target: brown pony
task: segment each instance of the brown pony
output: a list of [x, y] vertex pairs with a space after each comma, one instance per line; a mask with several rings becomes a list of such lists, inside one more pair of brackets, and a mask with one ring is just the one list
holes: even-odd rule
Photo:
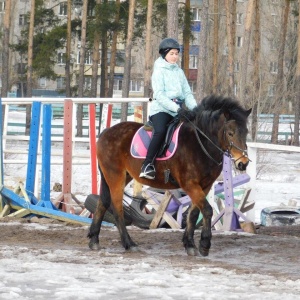
[[[203, 215], [203, 225], [199, 247], [199, 252], [204, 256], [208, 256], [211, 243], [211, 222], [213, 211], [206, 198], [209, 191], [222, 170], [222, 161], [224, 153], [230, 155], [236, 168], [241, 171], [245, 170], [249, 162], [246, 142], [247, 132], [247, 119], [252, 110], [245, 110], [237, 100], [212, 95], [203, 99], [194, 110], [196, 117], [193, 121], [186, 120], [179, 131], [178, 147], [174, 155], [166, 161], [156, 161], [156, 180], [138, 178], [143, 160], [132, 157], [130, 153], [131, 142], [134, 135], [143, 124], [132, 122], [124, 122], [107, 129], [101, 133], [97, 142], [97, 156], [101, 177], [101, 186], [100, 199], [90, 227], [88, 237], [90, 238], [89, 247], [93, 250], [99, 250], [99, 237], [102, 220], [108, 207], [112, 207], [123, 246], [126, 250], [136, 245], [129, 235], [124, 222], [123, 209], [123, 198], [124, 188], [133, 178], [142, 184], [161, 189], [171, 189], [182, 188], [191, 199], [192, 204], [187, 219], [187, 224], [182, 241], [188, 255], [199, 255], [194, 242], [194, 232], [197, 219], [200, 211]], [[164, 172], [166, 169], [170, 170], [171, 178], [166, 184]]]

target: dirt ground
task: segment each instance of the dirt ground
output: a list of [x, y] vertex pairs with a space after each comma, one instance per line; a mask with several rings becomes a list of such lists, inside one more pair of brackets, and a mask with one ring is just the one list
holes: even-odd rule
[[[272, 275], [279, 279], [300, 279], [300, 257], [299, 253], [300, 245], [300, 226], [270, 227], [257, 227], [257, 234], [251, 234], [231, 232], [213, 232], [212, 247], [208, 258], [198, 257], [187, 257], [181, 242], [183, 231], [167, 229], [151, 230], [142, 230], [133, 226], [128, 226], [129, 234], [139, 246], [136, 250], [125, 251], [120, 244], [119, 234], [115, 227], [106, 227], [102, 229], [100, 239], [101, 250], [105, 250], [101, 255], [108, 255], [107, 264], [115, 263], [113, 257], [118, 254], [131, 259], [142, 260], [146, 256], [155, 256], [159, 265], [160, 260], [169, 260], [174, 267], [191, 268], [196, 264], [206, 266], [217, 267], [232, 270], [242, 274], [251, 274]], [[92, 259], [97, 259], [97, 253], [88, 249], [87, 226], [77, 226], [47, 219], [35, 219], [35, 221], [29, 221], [25, 219], [16, 220], [3, 217], [0, 221], [0, 246], [25, 246], [33, 251], [47, 249], [73, 249], [80, 252], [85, 256], [89, 252]], [[63, 230], [52, 230], [50, 225], [47, 229], [37, 226], [27, 227], [29, 223], [33, 225], [38, 225], [42, 223], [63, 226]], [[196, 230], [195, 238], [198, 245], [200, 230]], [[71, 262], [80, 261], [80, 256], [70, 258]]]

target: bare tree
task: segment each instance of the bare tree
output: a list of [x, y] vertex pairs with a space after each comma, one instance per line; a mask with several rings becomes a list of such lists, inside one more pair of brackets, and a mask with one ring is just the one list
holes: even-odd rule
[[[28, 48], [28, 56], [27, 77], [27, 94], [26, 92], [27, 97], [32, 97], [33, 79], [33, 70], [32, 66], [33, 56], [33, 47], [34, 27], [35, 7], [35, 0], [31, 1], [30, 22], [29, 27]], [[26, 105], [26, 120], [25, 135], [29, 135], [30, 130], [31, 118], [31, 105]]]
[[295, 105], [294, 109], [295, 113], [294, 135], [294, 144], [295, 146], [299, 146], [299, 128], [300, 108], [300, 25], [299, 27], [300, 21], [300, 0], [298, 0], [299, 4], [298, 21], [298, 31], [297, 60], [296, 70], [295, 79], [295, 87], [294, 85], [295, 91]]
[[200, 37], [200, 45], [198, 55], [198, 60], [197, 67], [198, 65], [197, 75], [196, 94], [199, 100], [201, 100], [205, 95], [204, 88], [205, 84], [204, 83], [206, 75], [206, 66], [205, 68], [207, 57], [207, 50], [208, 22], [208, 14], [209, 0], [203, 0], [200, 19], [201, 20]]
[[[88, 0], [83, 0], [82, 13], [81, 39], [80, 58], [79, 72], [78, 93], [78, 97], [83, 97], [84, 95], [84, 77], [85, 59], [86, 49], [85, 51], [86, 45], [86, 28], [87, 14]], [[83, 130], [82, 124], [83, 116], [83, 104], [78, 104], [77, 107], [77, 136], [82, 136]]]
[[213, 72], [212, 85], [213, 93], [217, 93], [218, 85], [218, 63], [219, 43], [219, 35], [218, 37], [219, 29], [219, 2], [218, 0], [214, 0], [214, 6], [213, 4], [214, 13], [213, 17], [214, 23], [213, 32], [214, 30], [213, 49]]
[[[153, 0], [148, 0], [147, 13], [146, 31], [145, 60], [144, 82], [144, 97], [150, 97], [151, 95], [151, 71], [152, 67], [151, 60], [152, 62], [151, 41], [152, 20], [153, 6]], [[143, 103], [143, 122], [147, 122], [147, 103]]]
[[[108, 97], [112, 97], [113, 96], [114, 78], [114, 71], [116, 63], [117, 46], [118, 30], [114, 30], [113, 34], [111, 50], [110, 66], [109, 85], [108, 93]], [[120, 0], [116, 0], [116, 10], [115, 23], [117, 24], [119, 23], [120, 15]]]
[[190, 43], [191, 29], [191, 24], [190, 5], [190, 0], [186, 0], [185, 5], [184, 21], [183, 38], [183, 66], [184, 72], [186, 77], [189, 78], [189, 52], [190, 46], [189, 48]]
[[67, 97], [71, 97], [71, 79], [70, 68], [71, 48], [71, 0], [67, 0], [67, 30], [66, 49], [66, 55], [65, 74], [66, 94]]
[[260, 39], [261, 34], [260, 25], [260, 9], [259, 0], [255, 0], [255, 19], [254, 42], [254, 66], [253, 93], [252, 100], [253, 98], [252, 104], [253, 102], [252, 111], [251, 136], [253, 141], [256, 141], [258, 124], [258, 109], [259, 103], [260, 81], [260, 52], [261, 37]]
[[[5, 12], [3, 26], [3, 37], [2, 58], [2, 74], [1, 78], [2, 82], [1, 97], [7, 97], [7, 96], [9, 89], [9, 47], [10, 27], [11, 3], [11, 0], [7, 0], [5, 3]], [[4, 109], [3, 112], [4, 114]]]
[[246, 79], [248, 75], [248, 64], [250, 48], [251, 27], [254, 9], [254, 1], [256, 0], [249, 0], [247, 6], [244, 34], [243, 48], [242, 61], [242, 69], [240, 87], [240, 99], [245, 103], [243, 104], [247, 105], [246, 97], [247, 91], [246, 87], [247, 83]]
[[[100, 38], [100, 34], [99, 30], [95, 31], [94, 30], [94, 35], [92, 57], [92, 71], [91, 86], [90, 97], [97, 97], [98, 75], [98, 66], [100, 58], [99, 50]], [[99, 120], [98, 133], [100, 133], [101, 126], [102, 110], [103, 104], [100, 104], [99, 109]], [[96, 9], [96, 19], [101, 18], [99, 9]], [[96, 7], [99, 7], [101, 4], [101, 0], [96, 0]]]
[[280, 39], [278, 57], [278, 71], [276, 81], [276, 88], [275, 99], [273, 109], [274, 116], [273, 121], [272, 131], [271, 142], [277, 144], [278, 142], [279, 120], [279, 116], [282, 110], [284, 98], [284, 93], [283, 95], [284, 87], [284, 74], [283, 72], [285, 53], [286, 37], [287, 33], [288, 19], [290, 7], [290, 0], [285, 0], [285, 4], [283, 10], [281, 26], [282, 30]]
[[168, 37], [173, 38], [177, 40], [178, 38], [178, 0], [168, 0], [167, 3], [167, 33]]
[[228, 76], [229, 74], [228, 94], [230, 97], [233, 93], [234, 87], [234, 42], [232, 32], [232, 18], [236, 18], [235, 17], [234, 15], [233, 17], [230, 11], [231, 5], [230, 0], [226, 0], [225, 4], [226, 6], [226, 24], [227, 38], [228, 54], [227, 59], [228, 57]]
[[[134, 19], [135, 5], [136, 1], [134, 0], [129, 0], [129, 13], [128, 24], [127, 35], [125, 53], [125, 58], [124, 75], [123, 82], [122, 97], [124, 98], [128, 98], [129, 96], [130, 79], [131, 61], [132, 39], [133, 39]], [[121, 108], [121, 121], [126, 121], [127, 119], [128, 103], [126, 102], [127, 103], [122, 103]]]

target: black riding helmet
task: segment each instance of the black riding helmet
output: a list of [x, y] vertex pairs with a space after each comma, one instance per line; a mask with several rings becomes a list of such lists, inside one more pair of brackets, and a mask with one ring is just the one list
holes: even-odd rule
[[176, 50], [180, 51], [180, 46], [178, 42], [175, 39], [171, 38], [166, 38], [162, 40], [159, 46], [159, 52], [163, 58], [164, 58], [171, 49], [178, 49]]

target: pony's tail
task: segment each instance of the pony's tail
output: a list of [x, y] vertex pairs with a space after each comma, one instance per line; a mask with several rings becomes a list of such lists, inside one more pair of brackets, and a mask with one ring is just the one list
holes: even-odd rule
[[109, 188], [104, 176], [100, 167], [99, 165], [100, 176], [101, 175], [100, 193], [100, 199], [101, 199], [104, 206], [107, 210], [110, 206], [111, 202], [111, 197]]

